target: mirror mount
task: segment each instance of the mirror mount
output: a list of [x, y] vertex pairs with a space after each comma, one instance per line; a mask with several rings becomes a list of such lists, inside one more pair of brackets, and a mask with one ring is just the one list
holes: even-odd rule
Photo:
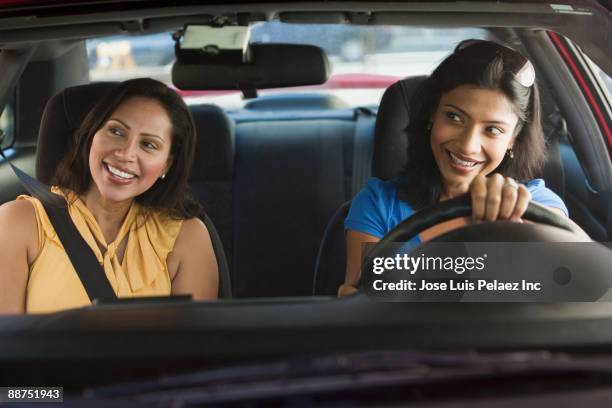
[[218, 16], [213, 19], [213, 25], [186, 25], [184, 29], [174, 34], [176, 59], [180, 63], [187, 64], [210, 63], [249, 63], [249, 58], [248, 43], [250, 30], [249, 27], [229, 25], [225, 25], [228, 20], [223, 16]]

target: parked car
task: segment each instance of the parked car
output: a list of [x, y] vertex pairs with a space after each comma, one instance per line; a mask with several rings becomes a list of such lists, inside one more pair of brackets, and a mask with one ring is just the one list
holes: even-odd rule
[[[407, 83], [418, 84], [459, 41], [476, 36], [504, 43], [528, 55], [536, 69], [543, 105], [543, 122], [548, 143], [547, 164], [543, 176], [548, 186], [565, 200], [571, 217], [598, 245], [595, 253], [576, 245], [574, 259], [589, 260], [607, 277], [611, 252], [602, 245], [612, 236], [612, 98], [603, 85], [612, 76], [611, 9], [607, 3], [594, 0], [573, 0], [560, 5], [535, 0], [479, 1], [418, 3], [412, 2], [221, 2], [108, 0], [57, 2], [26, 0], [0, 3], [0, 109], [4, 110], [0, 128], [11, 135], [4, 149], [14, 165], [48, 183], [53, 170], [44, 157], [66, 152], [69, 135], [91, 104], [100, 99], [100, 87], [87, 87], [95, 69], [101, 68], [99, 46], [114, 39], [127, 40], [134, 65], [170, 66], [172, 44], [159, 45], [187, 23], [254, 25], [253, 40], [317, 44], [332, 57], [332, 81], [312, 86], [285, 85], [287, 89], [243, 89], [244, 100], [227, 90], [181, 89], [196, 123], [199, 143], [196, 153], [200, 172], [191, 175], [190, 188], [217, 228], [231, 274], [231, 296], [207, 303], [180, 298], [131, 299], [49, 314], [0, 316], [0, 384], [7, 386], [62, 386], [65, 406], [390, 406], [407, 405], [435, 407], [530, 406], [609, 406], [612, 402], [611, 382], [612, 308], [608, 302], [388, 302], [372, 300], [362, 293], [338, 300], [334, 294], [344, 275], [342, 212], [361, 186], [356, 175], [389, 178], [388, 169], [399, 149], [380, 133], [389, 131], [402, 138], [404, 128], [385, 131], [380, 99], [392, 78], [405, 76]], [[0, 158], [0, 204], [26, 192], [6, 160]], [[566, 237], [559, 228], [537, 224], [520, 225], [530, 246], [542, 237], [534, 233], [546, 229], [548, 238]], [[129, 62], [119, 63], [113, 81], [135, 75]], [[356, 40], [370, 42], [372, 52], [349, 47]], [[582, 269], [570, 271], [569, 280], [580, 281]], [[263, 21], [274, 29], [266, 34], [256, 30]], [[298, 30], [284, 36], [282, 28], [295, 26]], [[551, 277], [558, 281], [567, 275], [564, 270]], [[49, 101], [57, 108], [42, 115]], [[209, 77], [193, 75], [192, 80], [205, 82]], [[165, 80], [178, 79], [167, 68]], [[516, 260], [534, 263], [537, 255]], [[508, 225], [498, 226], [502, 239]], [[587, 55], [599, 71], [585, 61]]]

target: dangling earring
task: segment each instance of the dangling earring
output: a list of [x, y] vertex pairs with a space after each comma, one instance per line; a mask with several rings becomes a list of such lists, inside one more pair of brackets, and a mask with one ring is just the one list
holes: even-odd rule
[[166, 174], [164, 173], [160, 176], [160, 179], [163, 179], [161, 180], [165, 179]]
[[433, 123], [434, 122], [429, 122], [428, 126], [427, 127], [427, 133], [430, 134], [432, 129]]
[[510, 149], [508, 149], [506, 153], [510, 159], [513, 159], [514, 157], [514, 153], [511, 147]]

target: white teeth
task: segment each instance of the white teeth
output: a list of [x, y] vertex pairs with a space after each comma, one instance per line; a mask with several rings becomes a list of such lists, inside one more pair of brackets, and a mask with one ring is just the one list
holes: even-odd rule
[[475, 166], [478, 162], [470, 162], [462, 160], [449, 151], [450, 156], [454, 162], [463, 166], [470, 167], [471, 167]]
[[111, 166], [107, 163], [106, 162], [107, 167], [111, 173], [119, 177], [127, 179], [131, 179], [135, 177], [133, 174], [130, 174], [122, 171]]

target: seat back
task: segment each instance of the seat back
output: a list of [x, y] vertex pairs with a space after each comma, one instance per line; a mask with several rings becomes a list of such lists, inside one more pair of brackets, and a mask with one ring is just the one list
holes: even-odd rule
[[406, 131], [409, 122], [410, 108], [410, 103], [413, 93], [427, 76], [416, 76], [399, 80], [387, 88], [381, 100], [375, 127], [372, 167], [372, 176], [385, 180], [393, 178], [400, 172], [407, 160], [407, 136]]
[[237, 145], [234, 184], [234, 210], [235, 236], [233, 250], [233, 282], [236, 296], [245, 297], [307, 296], [311, 294], [312, 280], [317, 250], [328, 219], [340, 204], [346, 200], [346, 140], [352, 140], [355, 127], [354, 114], [350, 110], [334, 117], [321, 112], [297, 112], [277, 113], [265, 119], [260, 115], [236, 118]]

